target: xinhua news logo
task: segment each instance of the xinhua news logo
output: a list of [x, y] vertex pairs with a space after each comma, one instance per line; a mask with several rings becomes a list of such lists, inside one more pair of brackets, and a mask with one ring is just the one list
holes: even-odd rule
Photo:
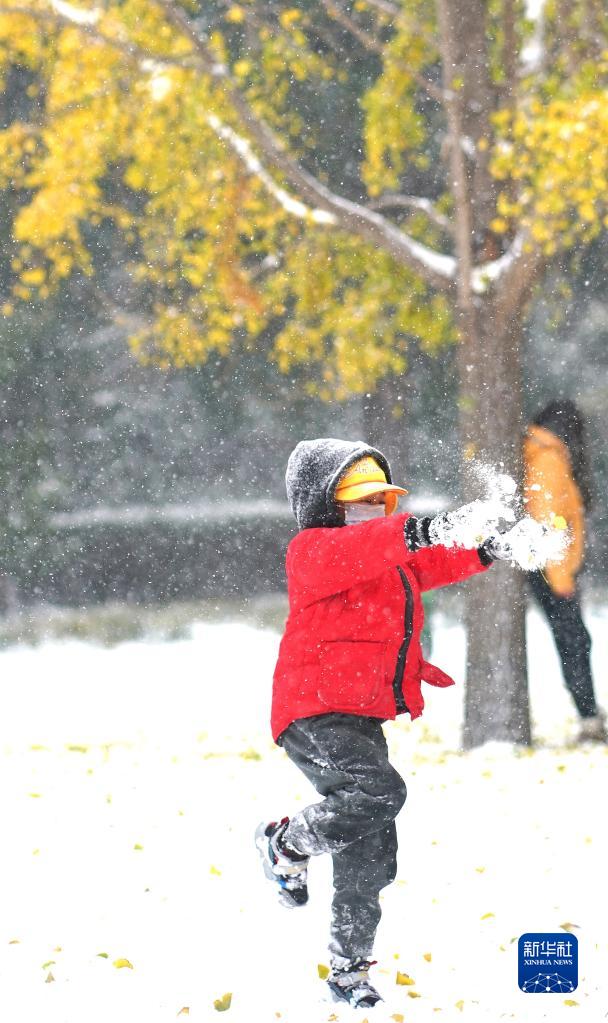
[[578, 939], [573, 934], [553, 933], [524, 933], [518, 940], [518, 983], [521, 990], [526, 993], [571, 993], [578, 987]]

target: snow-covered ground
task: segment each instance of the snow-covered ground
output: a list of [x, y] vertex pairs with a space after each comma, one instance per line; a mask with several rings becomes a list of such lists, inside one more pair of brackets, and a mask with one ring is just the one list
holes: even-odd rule
[[[547, 629], [533, 611], [530, 618], [532, 702], [538, 748], [529, 753], [491, 745], [467, 754], [457, 751], [463, 686], [445, 691], [424, 687], [428, 706], [422, 720], [386, 725], [394, 762], [408, 783], [409, 798], [398, 820], [400, 847], [398, 881], [383, 893], [384, 914], [377, 941], [375, 976], [386, 1002], [374, 1010], [354, 1012], [327, 1002], [317, 964], [325, 964], [331, 879], [329, 861], [317, 858], [310, 869], [311, 902], [292, 912], [276, 905], [263, 880], [251, 838], [257, 820], [292, 812], [317, 796], [269, 737], [267, 718], [277, 634], [236, 623], [196, 625], [187, 641], [125, 643], [109, 650], [78, 642], [49, 642], [38, 648], [10, 648], [0, 654], [1, 687], [0, 724], [2, 843], [0, 879], [0, 1020], [15, 1023], [158, 1023], [187, 1016], [195, 1021], [219, 1019], [213, 1000], [233, 994], [227, 1018], [239, 1023], [316, 1023], [357, 1019], [417, 1023], [466, 1019], [471, 1021], [584, 1019], [597, 1023], [608, 1016], [608, 967], [606, 799], [608, 755], [605, 747], [570, 748], [576, 725]], [[580, 944], [580, 984], [575, 994], [526, 995], [517, 990], [517, 937], [526, 931], [557, 931], [571, 927]], [[435, 618], [433, 660], [462, 680], [463, 638], [460, 628]], [[594, 666], [600, 699], [608, 707], [606, 633], [608, 608], [599, 608], [587, 615], [594, 637]], [[409, 974], [414, 985], [396, 985], [396, 970]]]

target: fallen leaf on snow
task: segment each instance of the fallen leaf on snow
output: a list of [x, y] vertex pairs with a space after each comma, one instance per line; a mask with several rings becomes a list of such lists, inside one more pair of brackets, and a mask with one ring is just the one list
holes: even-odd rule
[[404, 1018], [403, 1014], [399, 1013], [394, 1013], [391, 1017], [391, 1019], [395, 1021], [395, 1023], [404, 1023]]
[[396, 976], [396, 984], [398, 985], [411, 986], [415, 984], [415, 980], [405, 973], [397, 971]]
[[455, 1005], [462, 1013], [464, 1006], [464, 1000], [461, 999], [455, 1003]]
[[568, 1006], [578, 1006], [579, 1004], [576, 1000], [572, 999], [564, 999], [564, 1004]]
[[426, 952], [428, 953], [423, 954], [423, 958], [428, 962], [431, 962], [432, 958], [432, 954], [430, 952]]
[[484, 873], [486, 869], [485, 866], [480, 866], [475, 868], [476, 872], [480, 873]]
[[20, 940], [18, 939], [13, 939], [8, 942], [9, 945], [15, 945], [20, 943]]
[[325, 964], [319, 963], [317, 966], [317, 970], [319, 978], [323, 980], [327, 979], [329, 975], [330, 971], [329, 967]]
[[232, 992], [226, 993], [220, 998], [214, 1000], [214, 1008], [218, 1011], [226, 1011], [230, 1008], [231, 1004], [232, 996]]
[[106, 952], [102, 952], [97, 954], [97, 957], [102, 957], [100, 958], [108, 959], [109, 958], [109, 954]]
[[423, 997], [417, 992], [412, 990], [407, 992], [408, 997], [413, 998], [418, 998]]
[[135, 843], [133, 847], [135, 851], [141, 851], [143, 850], [143, 846], [141, 844], [137, 843]]
[[133, 965], [128, 959], [124, 958], [119, 958], [113, 961], [113, 966], [118, 969], [126, 968], [130, 969], [134, 969]]
[[483, 920], [491, 918], [495, 916], [496, 915], [492, 912], [485, 913], [487, 914], [482, 915], [480, 919]]
[[54, 975], [49, 971], [45, 980], [45, 983], [51, 983], [55, 981]]
[[261, 754], [254, 749], [248, 749], [239, 753], [240, 757], [247, 760], [252, 760], [259, 761], [262, 759]]
[[580, 926], [570, 922], [566, 922], [559, 925], [559, 926], [566, 931], [570, 932], [574, 929], [580, 929]]
[[189, 1015], [189, 1011], [190, 1011], [188, 1006], [183, 1006], [177, 1014], [178, 1016], [185, 1015]]
[[44, 963], [43, 963], [41, 968], [44, 970], [48, 970], [49, 969], [51, 965], [55, 965], [57, 961], [51, 960], [48, 961]]
[[220, 870], [213, 865], [212, 866], [211, 864], [209, 873], [215, 876], [221, 876], [221, 870]]

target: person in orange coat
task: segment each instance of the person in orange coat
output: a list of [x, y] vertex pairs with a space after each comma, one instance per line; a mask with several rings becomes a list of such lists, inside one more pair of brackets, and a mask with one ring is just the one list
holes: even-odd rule
[[547, 564], [543, 572], [529, 573], [528, 580], [534, 596], [549, 621], [561, 661], [564, 679], [580, 717], [579, 740], [607, 741], [605, 715], [597, 707], [590, 662], [591, 639], [582, 619], [577, 577], [583, 562], [585, 538], [585, 513], [591, 502], [587, 465], [583, 419], [575, 404], [569, 400], [557, 400], [549, 403], [537, 416], [528, 428], [524, 442], [524, 460], [526, 509], [533, 518], [547, 522], [554, 522], [556, 517], [562, 517], [568, 525], [571, 541], [562, 560]]

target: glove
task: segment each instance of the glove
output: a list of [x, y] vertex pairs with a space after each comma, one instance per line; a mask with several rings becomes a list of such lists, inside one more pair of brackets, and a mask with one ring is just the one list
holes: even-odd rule
[[515, 516], [509, 495], [503, 498], [491, 499], [479, 499], [462, 506], [456, 510], [438, 515], [429, 522], [428, 527], [429, 542], [433, 545], [439, 544], [448, 547], [456, 546], [468, 549], [476, 549], [486, 540], [498, 534], [499, 521], [503, 519], [508, 522], [514, 522]]
[[527, 571], [535, 571], [541, 569], [550, 561], [560, 561], [571, 539], [566, 528], [547, 524], [526, 516], [505, 533], [498, 533], [487, 539], [480, 547], [494, 560], [509, 561], [513, 564]]

